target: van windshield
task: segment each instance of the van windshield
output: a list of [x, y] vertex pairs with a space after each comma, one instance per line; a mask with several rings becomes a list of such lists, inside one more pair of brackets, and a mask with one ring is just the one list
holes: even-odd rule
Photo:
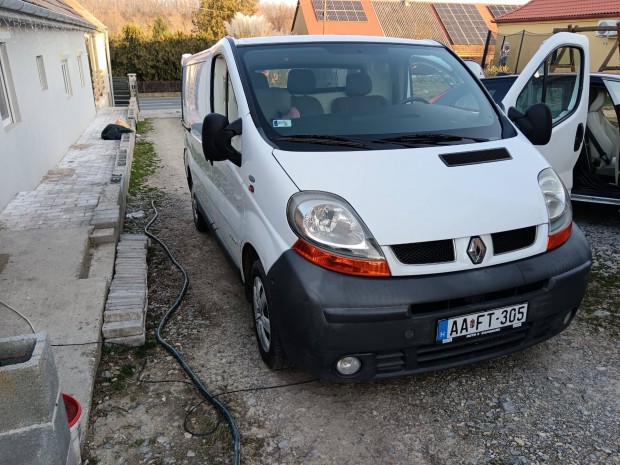
[[265, 134], [275, 145], [286, 149], [290, 143], [303, 150], [299, 145], [330, 145], [347, 149], [366, 148], [385, 148], [385, 143], [406, 146], [447, 145], [501, 139], [502, 127], [495, 109], [462, 63], [441, 46], [421, 45], [335, 42], [330, 43], [239, 46], [243, 72], [249, 85], [250, 108], [254, 108], [255, 118]]

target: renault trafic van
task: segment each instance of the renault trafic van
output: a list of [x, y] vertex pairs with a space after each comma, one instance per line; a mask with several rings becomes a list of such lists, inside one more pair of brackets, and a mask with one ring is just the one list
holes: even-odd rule
[[[590, 247], [573, 221], [569, 196], [571, 170], [581, 147], [587, 109], [588, 67], [587, 38], [562, 32], [547, 40], [500, 106], [496, 105], [481, 83], [453, 52], [437, 42], [354, 36], [297, 36], [222, 40], [208, 50], [183, 58], [183, 124], [186, 130], [184, 157], [196, 228], [211, 231], [238, 271], [250, 299], [258, 348], [265, 363], [274, 370], [290, 362], [318, 377], [335, 380], [381, 378], [448, 368], [508, 354], [550, 338], [567, 328], [575, 315], [585, 293], [591, 261]], [[546, 101], [517, 112], [515, 102], [534, 90], [528, 83], [570, 59], [572, 83]], [[545, 160], [545, 149], [551, 146], [561, 159]]]

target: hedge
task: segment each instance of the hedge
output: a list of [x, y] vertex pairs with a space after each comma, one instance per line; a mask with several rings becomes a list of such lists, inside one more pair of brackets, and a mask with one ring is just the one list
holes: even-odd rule
[[210, 47], [213, 42], [199, 36], [178, 33], [158, 39], [152, 38], [130, 37], [119, 35], [110, 37], [110, 56], [112, 69], [114, 76], [124, 76], [128, 73], [136, 73], [138, 80], [151, 81], [181, 81], [181, 56], [186, 53], [195, 53]]

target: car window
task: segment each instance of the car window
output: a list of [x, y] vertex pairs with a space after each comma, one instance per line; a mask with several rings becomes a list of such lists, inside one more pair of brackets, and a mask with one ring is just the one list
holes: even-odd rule
[[548, 56], [528, 82], [517, 99], [516, 108], [523, 113], [532, 105], [538, 103], [546, 103], [551, 110], [553, 125], [557, 124], [570, 115], [578, 107], [581, 82], [582, 76], [575, 71], [581, 69], [582, 55], [579, 49], [571, 47], [560, 47]]
[[449, 69], [444, 68], [430, 60], [427, 60], [421, 57], [412, 57], [410, 68], [411, 72], [412, 96], [431, 101], [436, 99], [450, 90], [461, 85], [463, 81]]
[[490, 78], [482, 79], [481, 81], [487, 89], [487, 90], [493, 99], [497, 104], [501, 104], [502, 101], [515, 80], [515, 78], [505, 78]]
[[614, 104], [616, 105], [620, 105], [620, 81], [614, 81], [606, 79], [603, 80], [610, 94]]

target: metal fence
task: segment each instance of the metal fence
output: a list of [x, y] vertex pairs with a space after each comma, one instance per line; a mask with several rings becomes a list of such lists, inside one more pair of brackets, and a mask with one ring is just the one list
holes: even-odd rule
[[138, 81], [138, 89], [140, 93], [147, 93], [170, 92], [181, 92], [181, 81]]

